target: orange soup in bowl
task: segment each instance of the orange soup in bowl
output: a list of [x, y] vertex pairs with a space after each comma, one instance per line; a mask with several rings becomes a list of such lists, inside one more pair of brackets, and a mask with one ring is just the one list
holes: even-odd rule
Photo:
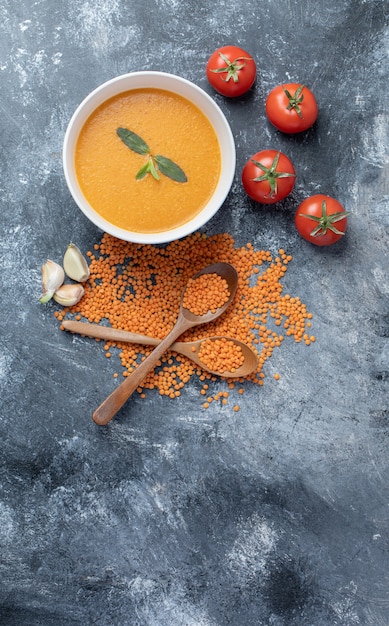
[[175, 228], [189, 221], [203, 209], [215, 191], [221, 171], [221, 154], [218, 139], [211, 123], [198, 107], [179, 94], [156, 88], [140, 88], [118, 94], [101, 104], [89, 117], [83, 126], [77, 140], [75, 152], [75, 167], [78, 183], [86, 199], [96, 212], [109, 222], [126, 230], [142, 233], [157, 233]]

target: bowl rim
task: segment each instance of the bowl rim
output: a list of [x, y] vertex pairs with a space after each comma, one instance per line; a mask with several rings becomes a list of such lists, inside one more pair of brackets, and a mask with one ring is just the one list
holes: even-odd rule
[[[213, 217], [223, 204], [231, 188], [234, 179], [236, 167], [236, 151], [234, 137], [226, 117], [217, 103], [199, 86], [185, 78], [171, 73], [147, 70], [122, 74], [102, 83], [88, 94], [76, 108], [68, 124], [64, 137], [62, 153], [63, 170], [68, 188], [74, 201], [87, 218], [100, 229], [122, 240], [143, 244], [154, 244], [167, 243], [184, 237], [198, 230]], [[126, 230], [111, 223], [94, 210], [82, 193], [76, 177], [74, 163], [74, 149], [80, 130], [92, 112], [101, 104], [115, 95], [135, 89], [153, 87], [176, 93], [193, 102], [207, 116], [217, 135], [221, 153], [221, 171], [218, 183], [212, 196], [204, 208], [190, 220], [182, 225], [166, 231], [155, 233], [145, 233]]]

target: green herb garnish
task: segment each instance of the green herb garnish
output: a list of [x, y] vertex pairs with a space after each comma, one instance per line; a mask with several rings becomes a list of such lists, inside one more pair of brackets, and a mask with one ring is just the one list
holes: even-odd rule
[[144, 156], [148, 156], [148, 160], [140, 169], [135, 176], [137, 180], [144, 178], [149, 172], [156, 180], [160, 180], [159, 172], [165, 176], [177, 182], [187, 182], [187, 178], [183, 170], [175, 163], [167, 157], [160, 155], [153, 156], [147, 143], [142, 138], [132, 131], [121, 127], [117, 129], [117, 134], [124, 144], [133, 151]]
[[133, 132], [125, 128], [118, 128], [117, 133], [120, 138], [125, 144], [128, 147], [135, 152], [142, 155], [147, 155], [150, 151], [149, 147], [143, 140], [143, 139]]

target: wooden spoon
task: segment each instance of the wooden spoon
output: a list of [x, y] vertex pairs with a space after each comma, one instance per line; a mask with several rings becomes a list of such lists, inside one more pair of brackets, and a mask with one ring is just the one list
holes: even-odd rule
[[198, 316], [182, 306], [185, 289], [182, 293], [179, 314], [176, 323], [171, 332], [158, 344], [150, 355], [137, 367], [135, 371], [122, 382], [103, 402], [95, 411], [92, 416], [93, 420], [100, 425], [105, 425], [113, 418], [126, 401], [141, 383], [147, 375], [155, 366], [164, 352], [168, 350], [179, 336], [194, 326], [211, 322], [224, 312], [234, 299], [238, 282], [238, 275], [236, 269], [228, 263], [216, 263], [205, 268], [196, 274], [194, 279], [203, 274], [218, 274], [227, 281], [230, 296], [227, 302], [213, 313], [209, 311], [203, 315]]
[[[214, 375], [229, 378], [237, 378], [244, 377], [252, 373], [257, 368], [258, 362], [258, 358], [254, 351], [245, 343], [235, 338], [225, 337], [225, 338], [241, 348], [244, 359], [242, 365], [233, 372], [218, 372], [210, 369], [199, 359], [198, 354], [204, 341], [214, 341], [218, 339], [223, 339], [224, 337], [217, 336], [218, 337], [205, 337], [196, 341], [180, 342], [176, 342], [171, 345], [169, 350], [183, 355], [190, 359], [204, 370]], [[145, 335], [139, 334], [101, 325], [70, 320], [64, 320], [61, 325], [66, 329], [71, 332], [90, 337], [98, 338], [108, 341], [136, 343], [142, 345], [157, 346], [162, 340]]]

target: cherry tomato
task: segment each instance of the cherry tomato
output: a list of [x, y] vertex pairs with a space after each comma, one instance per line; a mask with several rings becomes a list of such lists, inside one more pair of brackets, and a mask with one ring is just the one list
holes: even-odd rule
[[286, 133], [298, 133], [306, 130], [313, 125], [318, 116], [318, 106], [314, 95], [306, 86], [296, 83], [290, 83], [277, 86], [269, 93], [266, 102], [266, 113], [271, 123], [279, 130]]
[[206, 71], [207, 79], [216, 91], [227, 97], [236, 97], [241, 95], [248, 91], [254, 83], [256, 75], [256, 65], [254, 60], [249, 53], [240, 47], [228, 45], [217, 49], [210, 57], [206, 66]]
[[303, 238], [312, 243], [319, 246], [325, 246], [333, 244], [341, 238], [345, 233], [347, 226], [347, 217], [349, 213], [345, 211], [344, 207], [335, 199], [322, 194], [317, 194], [306, 199], [300, 204], [295, 215], [295, 224], [299, 233]]
[[285, 198], [292, 190], [294, 186], [296, 174], [292, 163], [286, 155], [279, 151], [273, 150], [265, 150], [255, 154], [248, 160], [243, 169], [242, 174], [242, 183], [247, 194], [255, 201], [265, 204], [271, 204], [279, 201]]

